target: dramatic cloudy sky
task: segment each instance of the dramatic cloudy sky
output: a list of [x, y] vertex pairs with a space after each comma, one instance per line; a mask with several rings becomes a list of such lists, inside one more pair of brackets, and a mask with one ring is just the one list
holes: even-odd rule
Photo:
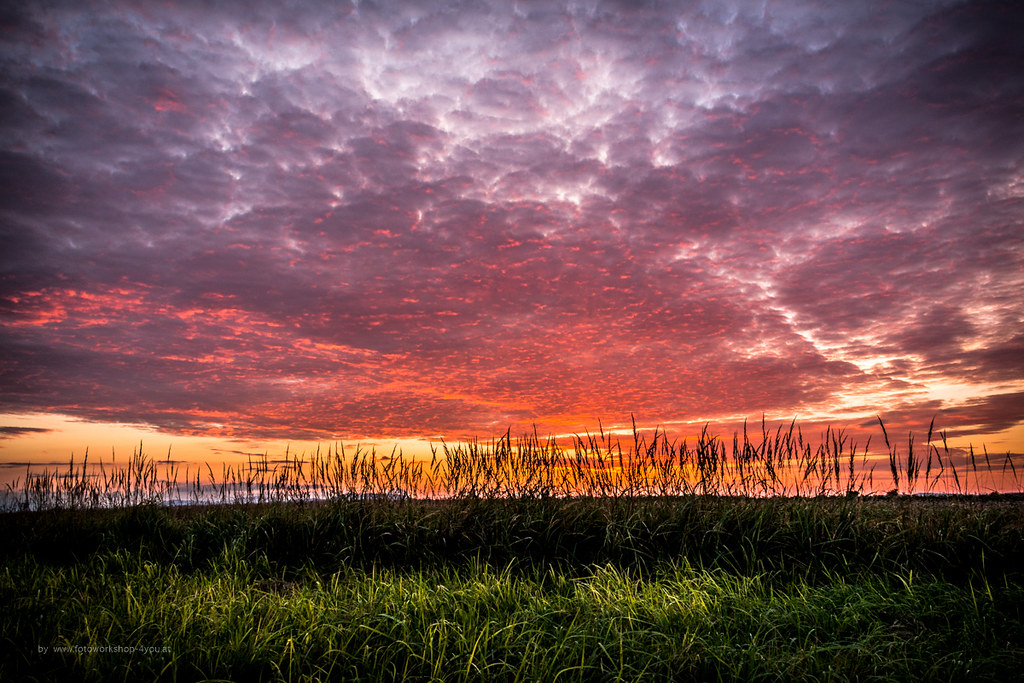
[[918, 423], [938, 414], [942, 426], [980, 439], [1024, 421], [1024, 11], [1020, 2], [769, 2], [442, 2], [8, 3], [0, 20], [0, 406], [8, 437], [32, 432], [17, 416], [39, 414], [146, 425], [174, 434], [239, 438], [312, 439], [487, 435], [535, 422], [548, 433], [627, 422], [631, 412], [647, 425], [776, 415], [865, 422], [876, 414]]

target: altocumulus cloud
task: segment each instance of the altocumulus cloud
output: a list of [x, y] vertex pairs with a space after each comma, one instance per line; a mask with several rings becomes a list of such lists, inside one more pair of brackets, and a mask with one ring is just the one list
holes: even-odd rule
[[979, 434], [1019, 423], [1024, 385], [1024, 229], [1024, 50], [1024, 13], [1018, 3], [907, 2], [533, 3], [132, 3], [26, 3], [0, 16], [0, 240], [0, 410], [49, 411], [90, 419], [141, 422], [177, 433], [278, 437], [465, 435], [536, 422], [550, 429], [576, 429], [633, 414], [664, 423], [769, 413], [835, 416], [891, 411], [917, 420], [948, 409], [948, 423]]

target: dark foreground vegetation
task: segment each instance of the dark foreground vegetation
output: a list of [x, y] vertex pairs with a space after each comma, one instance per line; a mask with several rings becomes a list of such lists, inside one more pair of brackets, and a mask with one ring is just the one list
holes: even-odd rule
[[[635, 434], [625, 450], [604, 434], [564, 446], [534, 436], [447, 448], [428, 463], [343, 451], [250, 463], [248, 469], [177, 479], [137, 452], [127, 468], [96, 471], [84, 462], [60, 472], [30, 473], [0, 518], [0, 680], [482, 680], [495, 681], [804, 680], [1015, 680], [1024, 662], [1024, 495], [979, 495], [994, 473], [1016, 484], [1018, 463], [954, 451], [931, 441], [900, 454], [891, 444], [879, 459], [831, 431], [813, 448], [791, 428], [725, 442], [705, 432], [695, 445]], [[958, 495], [898, 495], [952, 488]], [[865, 495], [880, 487], [894, 495]]]
[[1016, 496], [927, 498], [879, 497], [760, 499], [692, 496], [682, 498], [377, 500], [172, 508], [149, 505], [111, 510], [20, 512], [0, 515], [2, 546], [0, 679], [182, 680], [211, 679], [254, 680], [524, 680], [1012, 680], [1024, 659], [1024, 503]]

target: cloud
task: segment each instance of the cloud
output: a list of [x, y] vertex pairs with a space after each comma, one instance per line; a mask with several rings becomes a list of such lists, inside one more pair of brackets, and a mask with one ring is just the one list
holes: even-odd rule
[[52, 430], [44, 428], [27, 427], [19, 426], [0, 426], [0, 439], [20, 436], [28, 434], [45, 433], [52, 431]]
[[[597, 419], [678, 422], [759, 414], [861, 415], [920, 406], [976, 414], [979, 434], [1017, 423], [985, 401], [1009, 406], [1024, 384], [1020, 361], [1022, 146], [1021, 10], [1011, 4], [819, 5], [792, 1], [761, 8], [733, 2], [681, 8], [651, 4], [551, 4], [526, 10], [504, 5], [430, 3], [156, 6], [119, 2], [87, 12], [67, 3], [25, 8], [5, 21], [0, 164], [3, 255], [0, 259], [1, 406], [8, 411], [54, 411], [88, 419], [145, 423], [176, 433], [304, 438], [466, 435], [537, 422], [557, 430], [591, 427]], [[934, 398], [952, 384], [962, 398]]]

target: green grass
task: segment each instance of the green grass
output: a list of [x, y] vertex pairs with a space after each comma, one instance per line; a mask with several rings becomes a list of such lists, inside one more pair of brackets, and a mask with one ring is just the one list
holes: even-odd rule
[[[1024, 654], [1020, 617], [1024, 593], [1017, 585], [990, 586], [976, 580], [961, 586], [908, 574], [785, 580], [771, 574], [748, 576], [694, 568], [687, 564], [665, 565], [646, 577], [606, 564], [577, 577], [558, 571], [496, 569], [487, 564], [415, 570], [349, 569], [325, 574], [308, 567], [285, 580], [262, 558], [246, 559], [228, 547], [207, 569], [191, 572], [124, 552], [96, 556], [82, 564], [57, 569], [25, 558], [6, 566], [0, 582], [5, 603], [14, 607], [3, 616], [7, 674], [18, 676], [28, 671], [101, 680], [117, 678], [308, 680], [330, 675], [352, 679], [539, 680], [646, 680], [685, 677], [735, 680], [770, 679], [959, 680], [1012, 674]], [[60, 654], [58, 646], [102, 647], [112, 644], [146, 645], [160, 651], [144, 654]]]
[[942, 489], [978, 493], [991, 472], [1017, 483], [1016, 467], [1010, 454], [1000, 462], [934, 445], [930, 429], [923, 453], [909, 437], [906, 458], [889, 444], [882, 460], [830, 429], [814, 448], [792, 427], [725, 443], [705, 431], [694, 445], [635, 434], [625, 449], [607, 434], [578, 439], [570, 446], [532, 436], [444, 447], [429, 463], [333, 450], [271, 466], [256, 460], [246, 469], [183, 478], [194, 505], [160, 505], [182, 496], [182, 484], [137, 450], [127, 468], [95, 471], [93, 462], [70, 463], [67, 471], [28, 476], [0, 520], [0, 680], [444, 680], [448, 681], [851, 680], [1013, 680], [1024, 665], [1024, 507], [1023, 495], [863, 496], [879, 487], [869, 464], [878, 460], [892, 479], [881, 487], [905, 493]]
[[[304, 680], [680, 680], [1006, 680], [1024, 662], [1024, 541], [1024, 506], [1015, 498], [910, 499], [906, 498], [738, 499], [693, 496], [676, 499], [342, 501], [326, 504], [177, 508], [154, 507], [14, 513], [0, 516], [5, 541], [0, 587], [2, 646], [0, 678]], [[92, 650], [119, 646], [155, 649], [130, 653]]]

